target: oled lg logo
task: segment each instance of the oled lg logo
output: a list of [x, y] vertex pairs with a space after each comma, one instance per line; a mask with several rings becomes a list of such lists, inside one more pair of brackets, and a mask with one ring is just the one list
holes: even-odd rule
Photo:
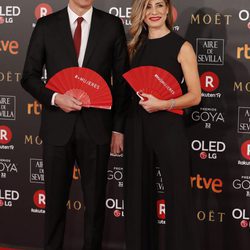
[[12, 24], [14, 22], [14, 18], [19, 16], [21, 14], [21, 10], [19, 6], [0, 6], [0, 25], [3, 24]]
[[111, 210], [113, 210], [113, 213], [114, 217], [123, 217], [124, 215], [124, 200], [123, 200], [108, 198], [106, 201], [106, 207]]
[[235, 208], [232, 212], [232, 216], [235, 220], [240, 221], [240, 226], [243, 228], [250, 228], [250, 219], [246, 210], [247, 209]]
[[34, 206], [35, 204], [36, 208], [31, 208], [31, 212], [34, 213], [44, 214], [45, 212], [46, 201], [45, 192], [44, 190], [38, 190], [34, 193], [33, 198]]
[[201, 75], [200, 79], [201, 85], [202, 90], [209, 93], [206, 93], [202, 92], [202, 97], [215, 98], [219, 98], [221, 97], [221, 93], [212, 93], [210, 92], [214, 92], [219, 86], [220, 81], [218, 76], [215, 73], [211, 72], [205, 72]]
[[193, 142], [192, 140], [191, 147], [193, 151], [201, 152], [200, 153], [199, 155], [201, 159], [210, 159], [214, 160], [217, 159], [218, 155], [218, 153], [221, 153], [225, 151], [226, 149], [226, 145], [224, 142], [220, 141], [208, 141], [208, 142], [204, 140], [200, 141], [201, 140], [194, 140]]
[[246, 23], [247, 28], [250, 29], [250, 12], [247, 10], [241, 10], [239, 13], [239, 19], [245, 23]]
[[125, 26], [130, 26], [131, 24], [131, 19], [130, 21], [131, 15], [131, 7], [125, 7], [127, 8], [119, 7], [112, 7], [109, 9], [109, 13], [116, 16], [120, 18]]
[[4, 53], [14, 55], [14, 56], [18, 54], [19, 52], [19, 43], [15, 40], [0, 40], [0, 54], [1, 52]]
[[6, 190], [0, 189], [0, 207], [11, 207], [13, 206], [13, 202], [17, 201], [17, 199], [18, 201], [20, 196], [18, 191], [14, 190]]

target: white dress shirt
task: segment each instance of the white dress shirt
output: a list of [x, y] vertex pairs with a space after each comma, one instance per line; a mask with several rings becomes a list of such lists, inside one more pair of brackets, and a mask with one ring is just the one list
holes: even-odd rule
[[[78, 66], [82, 66], [86, 50], [88, 40], [89, 36], [89, 33], [91, 25], [92, 15], [93, 11], [93, 7], [91, 7], [82, 17], [83, 17], [83, 21], [81, 24], [82, 33], [81, 34], [81, 45], [78, 60]], [[79, 16], [74, 12], [71, 10], [69, 6], [67, 8], [69, 19], [72, 36], [73, 37], [74, 37], [74, 33], [77, 26], [77, 21], [76, 21]], [[55, 105], [54, 100], [55, 102], [55, 97], [57, 94], [58, 93], [54, 93], [52, 97], [51, 104], [51, 105]]]

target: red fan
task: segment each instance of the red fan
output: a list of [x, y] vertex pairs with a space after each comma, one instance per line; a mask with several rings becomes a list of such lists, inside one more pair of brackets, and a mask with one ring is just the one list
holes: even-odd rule
[[112, 97], [111, 92], [107, 84], [103, 78], [99, 74], [92, 70], [87, 68], [75, 67], [71, 67], [62, 70], [57, 73], [52, 77], [51, 77], [46, 85], [46, 87], [52, 90], [61, 94], [67, 94], [74, 97], [82, 102], [82, 107], [89, 107], [105, 109], [111, 109], [112, 105]]
[[[123, 76], [128, 82], [137, 94], [139, 95], [140, 92], [151, 94], [157, 98], [164, 100], [168, 100], [174, 98], [176, 98], [182, 95], [182, 91], [180, 85], [176, 79], [172, 74], [165, 70], [161, 68], [153, 66], [141, 66], [132, 69], [124, 74]], [[172, 109], [171, 112], [176, 113], [182, 115], [184, 110], [179, 109]]]

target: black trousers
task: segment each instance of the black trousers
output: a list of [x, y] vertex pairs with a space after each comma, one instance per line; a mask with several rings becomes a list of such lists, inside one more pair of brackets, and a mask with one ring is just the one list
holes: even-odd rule
[[52, 250], [63, 249], [63, 240], [65, 227], [66, 211], [66, 202], [67, 204], [73, 173], [73, 167], [76, 160], [81, 172], [81, 184], [83, 192], [85, 209], [84, 210], [84, 250], [101, 250], [102, 237], [105, 214], [105, 197], [107, 174], [107, 168], [110, 150], [110, 144], [96, 145], [89, 136], [84, 123], [79, 114], [76, 122], [73, 134], [69, 142], [63, 146], [58, 146], [43, 144], [43, 155], [45, 175], [46, 206], [45, 223], [45, 231], [44, 250]]

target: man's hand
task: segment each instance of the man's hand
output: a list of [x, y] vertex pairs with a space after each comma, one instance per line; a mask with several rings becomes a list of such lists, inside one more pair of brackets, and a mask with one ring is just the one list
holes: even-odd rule
[[55, 97], [55, 105], [62, 109], [64, 112], [68, 113], [72, 111], [77, 111], [81, 110], [82, 106], [81, 105], [82, 103], [80, 101], [73, 97], [65, 94], [60, 94], [58, 93]]
[[111, 153], [114, 154], [121, 154], [123, 152], [124, 140], [124, 135], [121, 133], [112, 132], [111, 145]]

